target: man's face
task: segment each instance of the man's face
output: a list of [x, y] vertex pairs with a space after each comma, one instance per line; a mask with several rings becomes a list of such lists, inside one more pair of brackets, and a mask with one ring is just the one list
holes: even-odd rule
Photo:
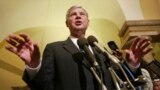
[[66, 24], [67, 26], [70, 30], [71, 35], [78, 38], [85, 34], [85, 32], [88, 26], [89, 22], [87, 14], [82, 8], [75, 8], [71, 10], [66, 21]]

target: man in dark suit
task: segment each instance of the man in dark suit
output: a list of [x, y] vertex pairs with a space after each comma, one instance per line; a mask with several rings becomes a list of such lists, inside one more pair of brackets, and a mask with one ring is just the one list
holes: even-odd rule
[[[24, 78], [23, 78], [28, 85], [32, 90], [99, 90], [101, 87], [95, 78], [93, 74], [90, 69], [91, 65], [86, 59], [84, 54], [80, 50], [77, 44], [77, 39], [83, 37], [84, 37], [86, 31], [89, 24], [88, 13], [80, 6], [73, 6], [67, 11], [66, 18], [66, 25], [69, 29], [70, 31], [70, 35], [68, 39], [64, 41], [61, 41], [48, 44], [47, 45], [44, 51], [42, 61], [42, 63], [40, 59], [40, 54], [38, 45], [31, 40], [27, 35], [23, 33], [19, 34], [20, 38], [15, 35], [10, 35], [6, 40], [6, 41], [13, 46], [7, 45], [6, 47], [8, 50], [14, 53], [20, 57], [25, 63], [26, 64], [26, 68], [24, 74]], [[91, 51], [93, 51], [94, 55], [96, 56], [98, 61], [100, 65], [100, 68], [102, 72], [101, 78], [108, 90], [113, 90], [114, 86], [112, 83], [112, 80], [109, 72], [108, 69], [104, 63], [106, 59], [103, 55], [99, 53], [93, 48], [89, 47]], [[137, 64], [138, 61], [132, 61], [131, 59], [131, 64]], [[138, 54], [135, 59], [139, 58]], [[129, 54], [133, 56], [133, 53]], [[23, 38], [24, 40], [20, 39]]]

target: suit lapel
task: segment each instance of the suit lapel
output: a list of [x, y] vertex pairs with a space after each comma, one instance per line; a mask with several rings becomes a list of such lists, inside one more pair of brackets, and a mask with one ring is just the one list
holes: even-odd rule
[[79, 50], [74, 44], [69, 37], [63, 44], [63, 46], [69, 53], [73, 54], [77, 52], [79, 52]]
[[84, 53], [80, 52], [80, 51], [76, 46], [75, 44], [74, 46], [74, 44], [69, 37], [63, 44], [64, 49], [65, 49], [70, 53], [71, 53], [75, 61], [80, 63], [81, 62], [84, 66], [85, 64], [85, 67], [89, 68], [92, 66], [90, 64], [86, 59], [84, 55]]

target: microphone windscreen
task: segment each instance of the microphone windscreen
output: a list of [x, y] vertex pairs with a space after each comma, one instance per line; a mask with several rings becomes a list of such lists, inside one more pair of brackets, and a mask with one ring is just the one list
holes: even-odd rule
[[86, 39], [83, 37], [82, 37], [78, 39], [77, 42], [78, 46], [83, 49], [83, 48], [86, 44], [88, 47], [88, 43], [87, 39]]
[[93, 47], [95, 46], [94, 43], [95, 42], [99, 43], [98, 42], [98, 41], [95, 37], [91, 35], [91, 37], [90, 35], [87, 39], [89, 44]]

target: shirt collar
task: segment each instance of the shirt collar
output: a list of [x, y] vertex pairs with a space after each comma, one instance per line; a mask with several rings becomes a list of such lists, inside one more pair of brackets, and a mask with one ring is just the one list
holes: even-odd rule
[[79, 49], [79, 47], [77, 43], [78, 38], [71, 36], [69, 36], [69, 37], [74, 44], [74, 46], [75, 44], [78, 49]]
[[[76, 46], [80, 51], [80, 49], [77, 43], [78, 38], [71, 36], [69, 36], [69, 37], [74, 44], [75, 46], [76, 44]], [[93, 52], [90, 45], [87, 47], [91, 50], [92, 54]]]

